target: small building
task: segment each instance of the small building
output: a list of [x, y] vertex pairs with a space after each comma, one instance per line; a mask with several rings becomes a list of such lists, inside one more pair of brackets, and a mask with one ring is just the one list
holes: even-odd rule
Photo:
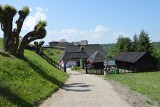
[[121, 52], [117, 54], [112, 58], [115, 60], [115, 63], [118, 69], [129, 70], [127, 71], [136, 72], [142, 72], [151, 71], [155, 70], [156, 66], [156, 62], [155, 58], [148, 53], [146, 52]]
[[89, 59], [91, 64], [92, 64], [93, 68], [99, 69], [100, 67], [100, 69], [103, 68], [104, 68], [104, 62], [106, 59], [106, 57], [102, 55], [99, 51], [97, 51], [95, 52], [91, 55]]
[[81, 40], [80, 43], [82, 45], [88, 45], [88, 41], [86, 40]]
[[[105, 53], [105, 52], [102, 47], [98, 44], [90, 44], [86, 45], [67, 45], [66, 49], [65, 50], [65, 51], [61, 57], [61, 60], [65, 60], [63, 59], [69, 58], [66, 60], [81, 59], [86, 59], [84, 58], [90, 59], [92, 65], [94, 69], [104, 68], [104, 61], [107, 60]], [[85, 47], [84, 48], [83, 52], [81, 51], [81, 47]], [[80, 60], [75, 60], [78, 61]]]
[[58, 42], [67, 42], [66, 39], [62, 39]]

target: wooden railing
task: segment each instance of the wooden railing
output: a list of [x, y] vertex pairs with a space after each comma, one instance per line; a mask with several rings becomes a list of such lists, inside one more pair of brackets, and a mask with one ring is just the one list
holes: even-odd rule
[[39, 55], [43, 58], [49, 63], [53, 66], [60, 70], [65, 71], [64, 68], [59, 65], [59, 63], [58, 63], [52, 59], [50, 58], [45, 54], [43, 53], [45, 52], [40, 52]]

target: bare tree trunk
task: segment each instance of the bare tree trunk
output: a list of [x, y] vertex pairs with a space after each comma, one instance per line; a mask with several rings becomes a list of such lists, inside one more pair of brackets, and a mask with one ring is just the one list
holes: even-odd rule
[[12, 39], [11, 43], [12, 41], [12, 46], [9, 48], [11, 48], [10, 51], [11, 49], [10, 53], [14, 55], [17, 55], [18, 54], [19, 40], [19, 35], [21, 31], [23, 24], [23, 23], [25, 19], [28, 14], [25, 14], [23, 10], [21, 10], [18, 12], [19, 16], [18, 20], [16, 22], [17, 28], [12, 31], [12, 37], [11, 37]]
[[23, 37], [23, 38], [18, 51], [18, 56], [20, 57], [24, 57], [24, 50], [26, 46], [30, 43], [29, 38], [29, 37], [34, 36], [35, 32], [36, 31], [32, 31], [28, 33]]
[[6, 36], [4, 36], [5, 42], [4, 44], [6, 45], [4, 47], [5, 51], [9, 51], [9, 48], [11, 44], [11, 39], [12, 27], [13, 17], [9, 16], [8, 15], [6, 22], [7, 20], [6, 25], [4, 29], [5, 31], [4, 35]]
[[27, 45], [31, 42], [35, 40], [44, 38], [46, 34], [46, 31], [44, 27], [43, 29], [41, 29], [37, 31], [35, 30], [28, 33], [23, 37], [25, 38], [23, 38], [18, 51], [18, 56], [20, 57], [24, 57], [24, 50]]

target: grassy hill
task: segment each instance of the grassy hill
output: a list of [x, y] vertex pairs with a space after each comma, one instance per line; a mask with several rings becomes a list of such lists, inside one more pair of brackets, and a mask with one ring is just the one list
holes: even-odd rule
[[65, 51], [64, 50], [56, 48], [45, 48], [47, 49], [43, 49], [43, 52], [48, 56], [58, 63], [60, 62], [60, 58], [61, 54]]
[[113, 57], [115, 54], [115, 50], [114, 52], [115, 47], [115, 43], [111, 44], [101, 44], [102, 47], [105, 51], [108, 57]]
[[66, 73], [55, 68], [49, 64], [43, 59], [40, 56], [33, 52], [26, 50], [25, 53], [25, 59], [19, 59], [13, 56], [11, 56], [6, 54], [0, 55], [0, 106], [3, 107], [17, 107], [19, 106], [32, 107], [39, 102], [43, 100], [53, 92], [59, 88], [64, 83], [68, 76]]
[[0, 39], [0, 49], [2, 49], [3, 43], [3, 39], [1, 37]]

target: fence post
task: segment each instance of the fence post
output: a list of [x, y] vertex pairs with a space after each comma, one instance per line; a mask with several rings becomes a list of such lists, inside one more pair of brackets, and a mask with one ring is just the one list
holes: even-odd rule
[[85, 66], [86, 74], [88, 74], [87, 62], [86, 60], [85, 62]]

